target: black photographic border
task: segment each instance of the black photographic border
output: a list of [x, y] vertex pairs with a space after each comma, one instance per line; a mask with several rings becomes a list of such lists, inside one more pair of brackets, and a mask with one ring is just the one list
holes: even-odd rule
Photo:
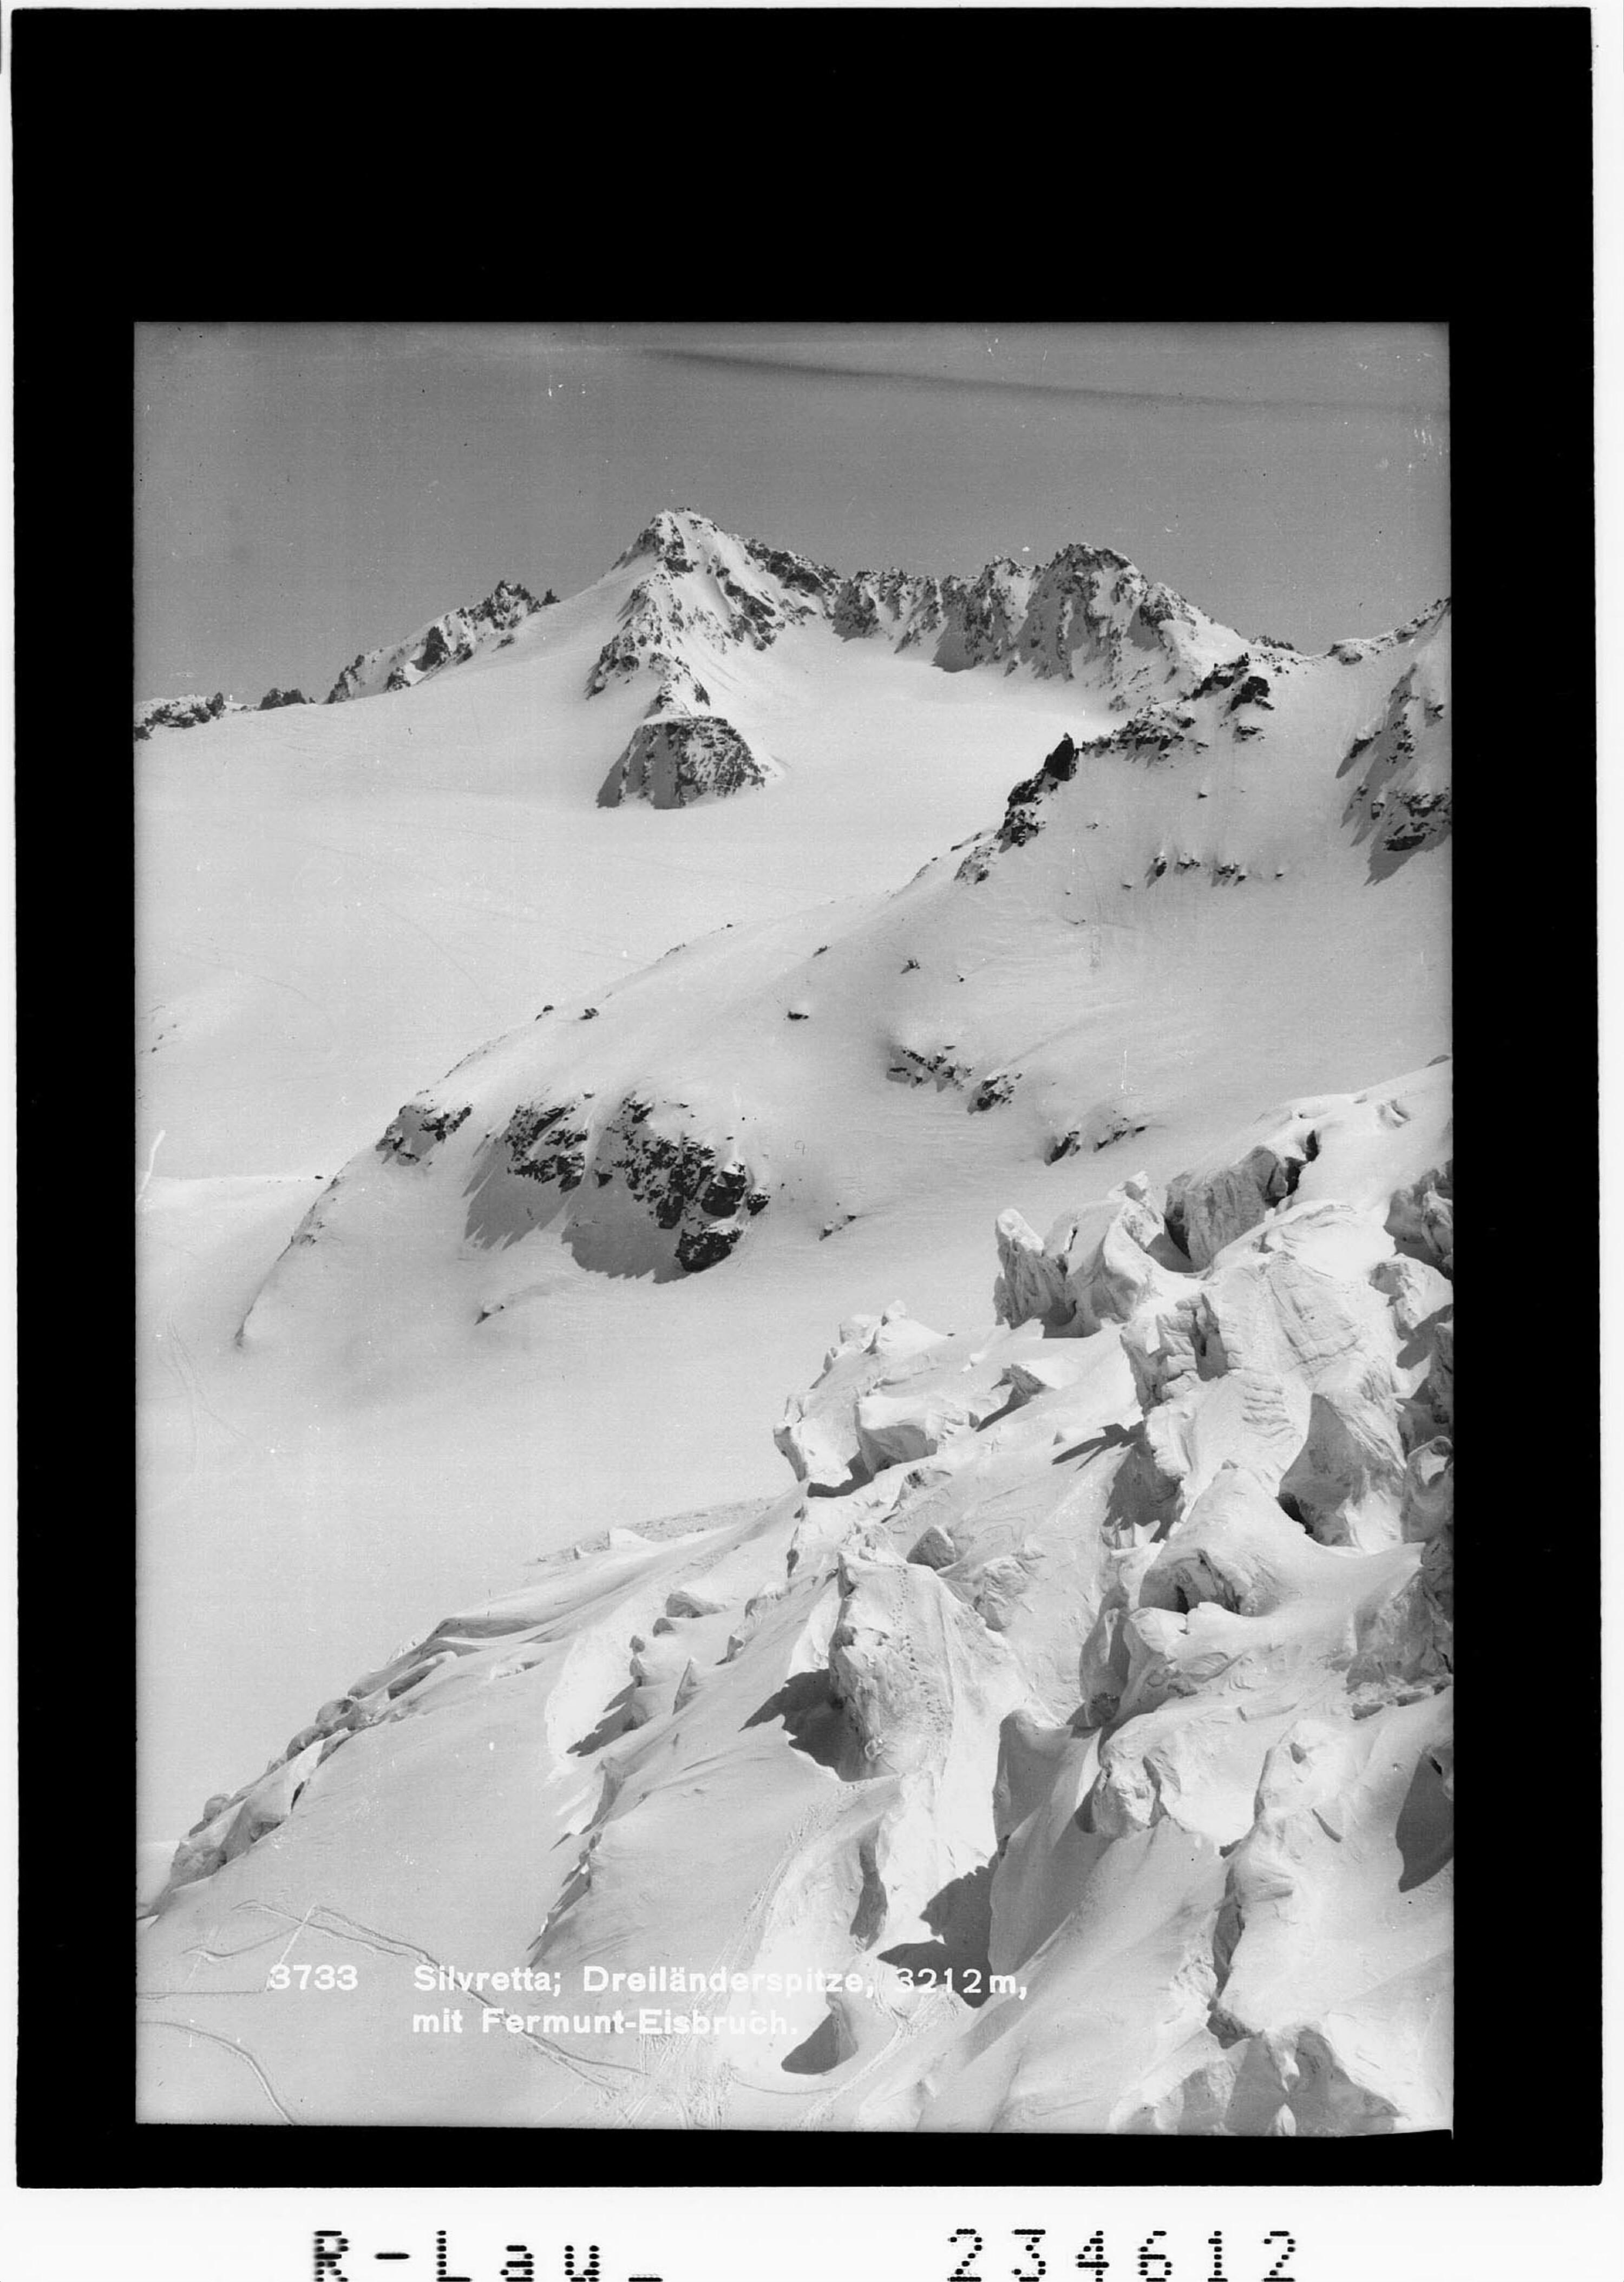
[[[1460, 1840], [1457, 2107], [1453, 2133], [1314, 2141], [840, 2134], [843, 2185], [1583, 2185], [1600, 2177], [1599, 1381], [1594, 1245], [1596, 768], [1590, 18], [1585, 8], [1409, 10], [17, 11], [5, 58], [14, 117], [20, 1706], [18, 2178], [23, 2187], [802, 2185], [829, 2167], [814, 2135], [136, 2124], [126, 1858], [133, 1822], [134, 1579], [128, 1305], [104, 1229], [124, 1224], [132, 892], [128, 734], [131, 329], [143, 317], [871, 316], [1155, 319], [1441, 321], [1449, 325], [1460, 745], [1455, 920], [1463, 1264]], [[1547, 1208], [1563, 1254], [1558, 1406], [1517, 1387], [1492, 1339], [1496, 1310], [1535, 1307], [1516, 1264]], [[1562, 1096], [1561, 1150], [1542, 1197], [1504, 1172], [1527, 1064]], [[683, 138], [702, 134], [737, 179], [737, 205], [681, 244]], [[467, 252], [433, 219], [460, 200], [490, 229]]]

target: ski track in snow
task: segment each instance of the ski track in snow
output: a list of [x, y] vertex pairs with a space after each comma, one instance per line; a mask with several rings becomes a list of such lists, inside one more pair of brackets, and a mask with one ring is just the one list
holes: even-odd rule
[[148, 2025], [170, 2029], [190, 2038], [199, 2038], [220, 2046], [231, 2053], [246, 2066], [259, 2084], [271, 2107], [282, 2123], [291, 2125], [297, 2121], [282, 2103], [260, 2061], [240, 2044], [227, 2035], [205, 2029], [193, 2022], [175, 2022], [156, 2016]]

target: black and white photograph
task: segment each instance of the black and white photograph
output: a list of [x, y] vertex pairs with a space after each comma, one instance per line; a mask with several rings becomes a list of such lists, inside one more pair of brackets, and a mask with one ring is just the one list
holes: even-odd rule
[[1448, 2132], [1453, 2102], [1453, 1300], [1449, 335], [1442, 323], [142, 323], [135, 349], [140, 1431], [136, 2117], [144, 2123], [1340, 2138]]
[[0, 2265], [66, 2282], [355, 2282], [378, 2267], [471, 2282], [1613, 2282], [1621, 2188], [1603, 2100], [1603, 1855], [1618, 1949], [1617, 1696], [1600, 1458], [1619, 1176], [1597, 1149], [1597, 973], [1612, 972], [1618, 669], [1598, 638], [1619, 593], [1619, 23], [1584, 7], [124, 8], [115, 0], [0, 20], [11, 137], [17, 1029], [15, 1135], [18, 1754], [0, 1768], [19, 1906], [0, 1916], [0, 1988], [18, 2053]]

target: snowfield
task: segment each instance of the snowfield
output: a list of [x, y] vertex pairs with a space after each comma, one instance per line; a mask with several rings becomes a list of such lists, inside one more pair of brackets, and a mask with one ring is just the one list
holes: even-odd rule
[[[665, 514], [586, 593], [544, 608], [516, 588], [358, 664], [348, 701], [155, 726], [138, 749], [144, 929], [142, 2115], [148, 2120], [509, 2123], [738, 2128], [1333, 2133], [1435, 2129], [1449, 2123], [1452, 1229], [1449, 1066], [1449, 607], [1317, 658], [1227, 630], [1105, 550], [953, 580], [828, 568]], [[528, 1975], [498, 2019], [419, 2028], [423, 1969]], [[287, 1961], [356, 1970], [339, 2043], [262, 1987]], [[675, 1968], [744, 1979], [743, 2025], [667, 2033]], [[667, 1994], [609, 2002], [606, 1975], [660, 1968]]]

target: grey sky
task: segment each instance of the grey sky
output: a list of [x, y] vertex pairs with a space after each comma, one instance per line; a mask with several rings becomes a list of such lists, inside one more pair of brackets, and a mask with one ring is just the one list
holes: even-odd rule
[[145, 324], [136, 338], [136, 694], [221, 689], [255, 699], [274, 681], [322, 697], [348, 659], [510, 578], [565, 594], [599, 577], [657, 508], [692, 506], [727, 526], [846, 569], [888, 564], [969, 573], [996, 553], [1044, 558], [1071, 539], [1114, 546], [1224, 621], [1315, 647], [1404, 620], [1448, 587], [1447, 339], [1442, 327], [1203, 325], [290, 326]]

